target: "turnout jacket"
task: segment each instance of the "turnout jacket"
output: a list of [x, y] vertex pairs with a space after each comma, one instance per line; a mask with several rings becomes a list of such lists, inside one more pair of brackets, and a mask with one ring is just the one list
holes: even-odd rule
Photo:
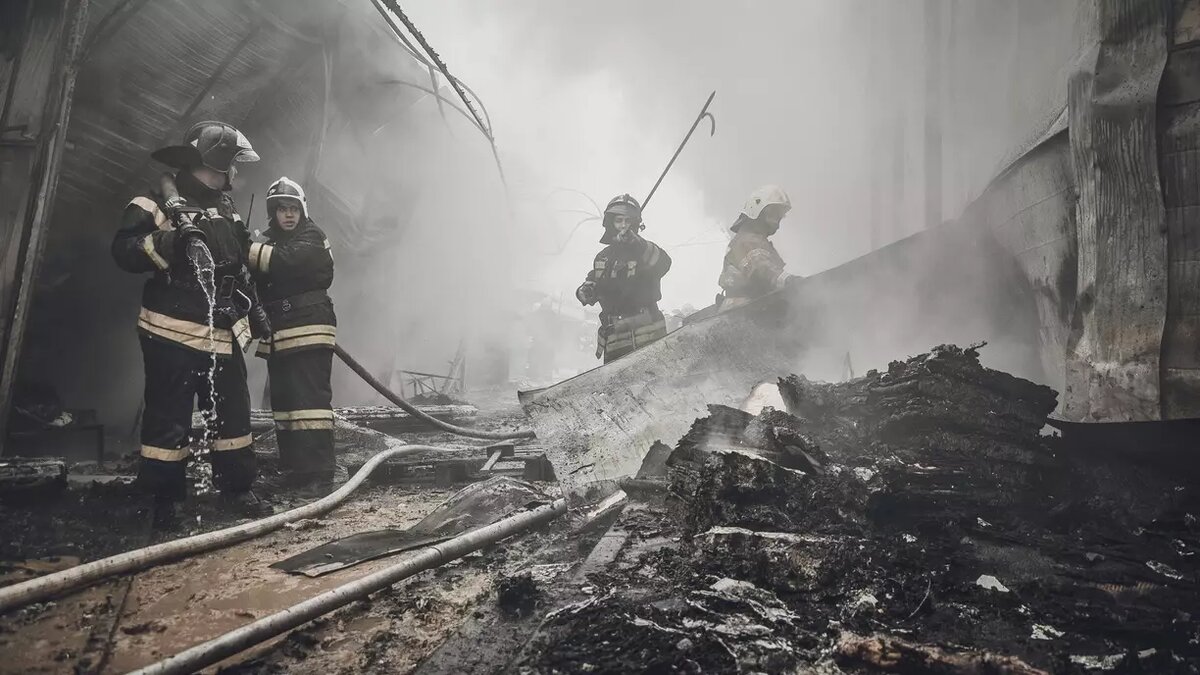
[[[619, 242], [610, 244], [598, 253], [594, 260], [593, 269], [587, 274], [585, 282], [595, 282], [595, 293], [602, 310], [601, 320], [605, 322], [639, 313], [644, 310], [658, 311], [657, 304], [661, 297], [661, 280], [671, 267], [671, 259], [665, 251], [652, 242], [639, 237], [631, 242]], [[582, 285], [576, 294], [581, 297]]]
[[719, 281], [727, 300], [748, 300], [760, 297], [783, 287], [790, 275], [784, 271], [785, 263], [762, 228], [748, 223], [737, 230], [727, 249]]
[[251, 243], [249, 247], [249, 266], [257, 282], [261, 299], [270, 319], [273, 331], [272, 340], [261, 342], [257, 354], [266, 358], [269, 354], [310, 349], [333, 349], [336, 336], [336, 318], [331, 300], [327, 292], [334, 278], [334, 264], [329, 241], [321, 229], [310, 219], [303, 220], [292, 231], [284, 231], [272, 217], [264, 242]]
[[119, 268], [132, 273], [153, 273], [145, 283], [137, 330], [148, 337], [207, 353], [215, 351], [218, 356], [230, 356], [233, 349], [249, 343], [248, 302], [234, 298], [236, 290], [248, 300], [253, 295], [245, 263], [249, 234], [229, 195], [206, 186], [185, 170], [176, 176], [176, 186], [186, 206], [203, 209], [204, 214], [194, 218], [194, 224], [204, 232], [214, 262], [215, 308], [211, 335], [208, 323], [209, 301], [193, 263], [183, 255], [176, 229], [163, 210], [164, 196], [154, 190], [134, 197], [126, 206], [111, 246], [111, 253]]

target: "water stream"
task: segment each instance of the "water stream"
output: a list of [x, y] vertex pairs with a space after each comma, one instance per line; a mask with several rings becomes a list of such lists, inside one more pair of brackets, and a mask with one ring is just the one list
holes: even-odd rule
[[[209, 403], [207, 407], [202, 406], [200, 410], [204, 430], [201, 438], [194, 448], [197, 459], [206, 460], [216, 434], [216, 416], [215, 407], [217, 395], [215, 388], [215, 373], [217, 365], [217, 355], [214, 318], [216, 297], [215, 264], [210, 251], [204, 242], [196, 238], [191, 238], [187, 243], [186, 254], [191, 262], [197, 278], [207, 300], [207, 315], [208, 337], [206, 347], [210, 354], [210, 364], [206, 374], [209, 397]], [[196, 461], [191, 464], [191, 470], [194, 477], [194, 494], [202, 495], [213, 491], [212, 473], [211, 464], [207, 461]]]

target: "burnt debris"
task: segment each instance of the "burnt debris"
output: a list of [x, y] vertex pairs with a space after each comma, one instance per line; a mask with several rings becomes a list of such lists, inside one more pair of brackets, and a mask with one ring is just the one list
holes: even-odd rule
[[[827, 385], [791, 375], [778, 383], [787, 411], [767, 409], [757, 416], [717, 405], [694, 424], [667, 461], [667, 503], [625, 512], [613, 526], [633, 533], [626, 551], [605, 572], [590, 575], [590, 596], [551, 612], [519, 663], [529, 672], [792, 672], [813, 668], [837, 672], [918, 672], [963, 673], [1200, 672], [1200, 533], [1194, 496], [1169, 476], [1141, 479], [1110, 497], [1112, 462], [1097, 476], [1089, 476], [1094, 461], [1041, 432], [1057, 398], [1051, 389], [981, 366], [977, 349], [944, 346], [849, 382]], [[653, 538], [676, 537], [680, 547], [639, 547], [638, 527], [623, 522], [632, 512], [644, 530], [648, 512], [659, 514]], [[1124, 507], [1141, 488], [1147, 505], [1134, 515]]]

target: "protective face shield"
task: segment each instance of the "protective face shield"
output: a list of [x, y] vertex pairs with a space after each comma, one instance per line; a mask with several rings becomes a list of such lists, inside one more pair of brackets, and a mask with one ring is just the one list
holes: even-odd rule
[[611, 199], [605, 210], [603, 222], [605, 232], [599, 242], [607, 244], [634, 241], [644, 226], [641, 217], [641, 207], [637, 200], [627, 194], [623, 194]]
[[235, 162], [251, 162], [259, 160], [259, 156], [253, 149], [247, 138], [239, 131], [231, 125], [215, 121], [205, 121], [193, 125], [185, 134], [183, 144], [161, 148], [151, 154], [152, 158], [176, 169], [186, 169], [203, 166], [229, 176]]
[[301, 211], [301, 221], [308, 219], [306, 195], [302, 187], [295, 181], [283, 176], [271, 185], [267, 191], [266, 202], [269, 218], [274, 217], [276, 207], [281, 200], [290, 200], [299, 204]]

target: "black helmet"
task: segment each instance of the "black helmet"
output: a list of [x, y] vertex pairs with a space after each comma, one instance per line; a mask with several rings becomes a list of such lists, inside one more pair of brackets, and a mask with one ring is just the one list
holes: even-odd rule
[[639, 231], [645, 227], [641, 219], [641, 204], [629, 194], [625, 193], [614, 197], [606, 206], [603, 219], [604, 234], [599, 242], [607, 244], [614, 242], [615, 232], [612, 225], [613, 217], [619, 213], [626, 212], [636, 218]]
[[152, 153], [152, 158], [176, 169], [186, 169], [201, 166], [227, 174], [235, 162], [249, 162], [258, 161], [259, 157], [243, 134], [231, 125], [216, 121], [205, 121], [194, 124], [185, 134], [183, 144], [161, 148]]

